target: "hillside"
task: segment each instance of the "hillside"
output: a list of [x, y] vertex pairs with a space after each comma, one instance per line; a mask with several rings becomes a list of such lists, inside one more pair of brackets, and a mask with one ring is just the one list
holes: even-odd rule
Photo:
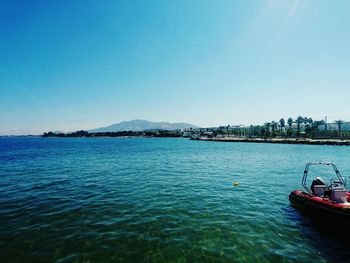
[[145, 120], [132, 120], [130, 121], [125, 121], [107, 126], [91, 130], [88, 132], [108, 132], [129, 131], [134, 131], [155, 130], [175, 130], [189, 128], [197, 128], [197, 126], [191, 124], [185, 123], [180, 123], [158, 122], [153, 122]]

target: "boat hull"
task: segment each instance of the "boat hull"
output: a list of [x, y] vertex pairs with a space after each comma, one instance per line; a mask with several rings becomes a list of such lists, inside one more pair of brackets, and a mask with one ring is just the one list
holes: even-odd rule
[[[337, 203], [332, 201], [328, 199], [317, 196], [307, 194], [301, 190], [295, 190], [289, 195], [289, 199], [293, 207], [298, 209], [316, 219], [322, 222], [329, 223], [334, 223], [344, 225], [350, 228], [350, 203]], [[348, 200], [350, 199], [350, 195], [348, 192]]]

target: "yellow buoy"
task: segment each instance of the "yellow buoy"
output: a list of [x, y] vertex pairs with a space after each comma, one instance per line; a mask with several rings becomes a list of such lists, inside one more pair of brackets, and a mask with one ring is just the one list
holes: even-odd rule
[[238, 186], [238, 182], [235, 181], [233, 184], [235, 188], [236, 187]]

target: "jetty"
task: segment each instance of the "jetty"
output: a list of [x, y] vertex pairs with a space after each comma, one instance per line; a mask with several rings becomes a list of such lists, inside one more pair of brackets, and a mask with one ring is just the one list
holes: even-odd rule
[[349, 139], [343, 140], [345, 139], [322, 139], [300, 138], [260, 138], [238, 137], [214, 137], [210, 138], [206, 137], [197, 137], [195, 138], [190, 138], [193, 140], [209, 141], [220, 142], [235, 142], [258, 143], [264, 143], [287, 144], [295, 144], [318, 145], [331, 145], [346, 146], [350, 146], [350, 141]]

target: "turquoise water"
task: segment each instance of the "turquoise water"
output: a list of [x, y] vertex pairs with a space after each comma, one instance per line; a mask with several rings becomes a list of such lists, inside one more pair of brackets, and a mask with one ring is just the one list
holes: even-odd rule
[[[194, 262], [272, 262], [348, 261], [350, 254], [350, 246], [341, 239], [319, 228], [309, 219], [300, 214], [289, 205], [288, 196], [293, 189], [299, 188], [304, 165], [309, 161], [334, 161], [344, 176], [350, 174], [350, 147], [206, 142], [183, 139], [95, 138], [0, 138], [0, 262]], [[239, 183], [239, 187], [233, 187], [234, 180]]]

